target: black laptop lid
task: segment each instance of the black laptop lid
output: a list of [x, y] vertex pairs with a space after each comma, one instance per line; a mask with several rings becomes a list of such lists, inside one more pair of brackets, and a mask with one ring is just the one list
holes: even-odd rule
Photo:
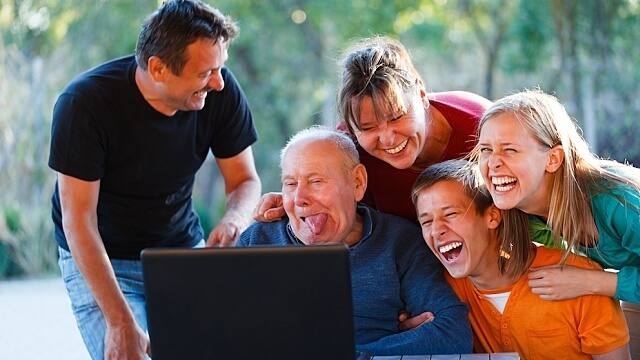
[[211, 248], [193, 249], [146, 249], [142, 253], [148, 324], [153, 359], [345, 359], [353, 359], [355, 352], [353, 334], [351, 291], [348, 253], [344, 246], [298, 246], [290, 247]]

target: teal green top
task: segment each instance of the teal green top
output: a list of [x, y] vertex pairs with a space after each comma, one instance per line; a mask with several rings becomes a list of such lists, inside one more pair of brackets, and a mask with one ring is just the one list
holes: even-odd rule
[[[583, 253], [604, 267], [619, 270], [615, 298], [634, 303], [640, 303], [640, 194], [634, 189], [624, 186], [618, 186], [609, 191], [595, 194], [591, 197], [592, 212], [599, 235], [596, 247], [589, 248], [583, 247], [578, 247], [578, 251]], [[534, 216], [530, 216], [530, 229], [533, 240], [548, 246], [553, 246], [550, 230], [543, 221]]]

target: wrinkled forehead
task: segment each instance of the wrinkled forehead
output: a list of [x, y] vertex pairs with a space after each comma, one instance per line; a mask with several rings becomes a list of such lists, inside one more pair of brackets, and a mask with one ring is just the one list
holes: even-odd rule
[[346, 160], [346, 155], [338, 149], [337, 145], [327, 139], [315, 138], [303, 139], [289, 146], [284, 154], [281, 165], [283, 178], [290, 176], [316, 173], [328, 176], [333, 175], [333, 169], [341, 169]]

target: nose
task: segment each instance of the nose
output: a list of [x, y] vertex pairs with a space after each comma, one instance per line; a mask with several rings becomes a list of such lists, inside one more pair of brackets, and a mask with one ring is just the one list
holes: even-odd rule
[[443, 220], [438, 219], [434, 219], [432, 223], [431, 232], [431, 236], [435, 239], [439, 239], [444, 235], [446, 234], [447, 230], [447, 228]]
[[392, 127], [388, 125], [388, 122], [384, 121], [378, 125], [379, 137], [378, 135], [380, 145], [384, 148], [389, 148], [395, 146], [395, 132]]
[[216, 70], [212, 72], [212, 73], [207, 84], [208, 87], [215, 91], [222, 91], [225, 85], [224, 80], [222, 76], [221, 69]]
[[307, 188], [305, 184], [298, 184], [298, 185], [295, 191], [294, 198], [294, 202], [295, 206], [300, 207], [304, 207], [308, 206], [310, 202], [309, 199], [309, 191]]
[[490, 169], [495, 169], [499, 168], [502, 164], [502, 160], [501, 155], [496, 153], [497, 152], [493, 152], [488, 156], [487, 160], [487, 164]]

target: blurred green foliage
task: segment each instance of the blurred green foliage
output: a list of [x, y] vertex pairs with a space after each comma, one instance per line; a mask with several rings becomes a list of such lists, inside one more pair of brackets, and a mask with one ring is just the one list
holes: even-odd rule
[[[594, 150], [602, 156], [639, 163], [640, 151], [636, 119], [639, 112], [640, 56], [640, 4], [635, 0], [355, 0], [222, 0], [209, 2], [237, 20], [242, 31], [231, 47], [228, 67], [233, 70], [248, 97], [261, 138], [253, 149], [265, 192], [279, 189], [278, 150], [292, 133], [311, 124], [335, 124], [335, 100], [341, 54], [354, 38], [381, 34], [398, 38], [407, 45], [429, 91], [468, 90], [494, 99], [524, 88], [537, 87], [556, 94], [583, 126]], [[50, 196], [56, 177], [47, 167], [51, 111], [57, 95], [75, 75], [108, 59], [132, 53], [142, 20], [159, 4], [158, 0], [0, 0], [0, 109], [0, 262], [0, 278], [12, 262], [23, 275], [55, 270], [55, 248], [50, 217]], [[199, 174], [194, 192], [195, 206], [206, 228], [212, 228], [224, 209], [223, 187], [213, 160], [208, 160]]]

